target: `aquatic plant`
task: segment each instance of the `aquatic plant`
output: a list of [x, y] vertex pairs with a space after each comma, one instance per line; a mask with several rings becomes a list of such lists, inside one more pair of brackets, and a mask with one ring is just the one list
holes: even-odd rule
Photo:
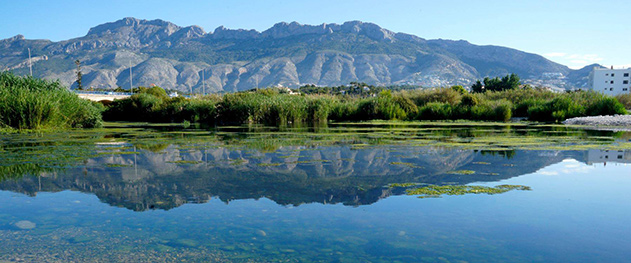
[[477, 194], [487, 194], [491, 195], [504, 193], [513, 190], [518, 190], [527, 191], [532, 189], [528, 186], [518, 185], [499, 185], [494, 187], [469, 185], [429, 185], [423, 187], [408, 189], [406, 190], [406, 194], [411, 195], [418, 195], [419, 198], [435, 197], [439, 197], [445, 195], [454, 195]]
[[470, 170], [454, 170], [456, 171], [452, 171], [448, 172], [448, 174], [452, 174], [465, 175], [475, 174], [477, 172]]

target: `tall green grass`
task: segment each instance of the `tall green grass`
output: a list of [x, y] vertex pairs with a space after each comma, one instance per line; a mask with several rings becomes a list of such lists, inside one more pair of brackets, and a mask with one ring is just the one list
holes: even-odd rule
[[29, 129], [37, 130], [42, 129], [53, 129], [76, 128], [82, 127], [87, 128], [102, 126], [101, 112], [105, 109], [102, 105], [82, 99], [56, 82], [48, 81], [30, 77], [21, 77], [8, 72], [2, 72], [0, 76], [0, 127], [22, 130]]
[[615, 98], [592, 92], [556, 93], [540, 89], [528, 88], [480, 93], [469, 93], [465, 91], [451, 88], [434, 89], [393, 92], [385, 89], [377, 95], [365, 97], [358, 96], [321, 94], [299, 95], [283, 93], [276, 89], [266, 89], [189, 99], [181, 98], [168, 98], [160, 92], [142, 92], [127, 99], [114, 101], [105, 113], [105, 119], [113, 120], [167, 122], [198, 122], [217, 125], [252, 123], [258, 123], [270, 125], [283, 125], [301, 123], [319, 123], [331, 121], [399, 120], [455, 120], [460, 119], [494, 121], [508, 121], [513, 117], [526, 117], [531, 120], [549, 122], [560, 121], [572, 117], [592, 115], [625, 114], [624, 106]]

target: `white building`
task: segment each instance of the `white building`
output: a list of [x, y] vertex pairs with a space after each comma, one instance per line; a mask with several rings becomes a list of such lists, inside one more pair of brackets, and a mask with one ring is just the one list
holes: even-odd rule
[[607, 95], [611, 95], [613, 96], [621, 94], [631, 93], [631, 68], [623, 69], [616, 69], [598, 68], [594, 68], [589, 77], [589, 85], [590, 89], [596, 91], [601, 92]]

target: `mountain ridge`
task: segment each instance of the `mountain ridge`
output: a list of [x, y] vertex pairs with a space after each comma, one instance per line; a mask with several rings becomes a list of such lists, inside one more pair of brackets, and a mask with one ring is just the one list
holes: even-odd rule
[[[368, 22], [350, 21], [340, 24], [303, 25], [297, 22], [280, 22], [261, 32], [243, 29], [228, 29], [222, 26], [207, 32], [199, 26], [183, 27], [161, 19], [147, 20], [129, 17], [92, 27], [85, 36], [57, 42], [46, 40], [29, 40], [20, 35], [0, 41], [0, 70], [10, 69], [19, 74], [26, 74], [25, 61], [28, 57], [25, 51], [30, 48], [34, 56], [45, 57], [34, 64], [34, 75], [49, 79], [59, 79], [63, 85], [72, 86], [75, 80], [75, 60], [81, 60], [84, 86], [103, 88], [130, 87], [129, 66], [133, 67], [134, 84], [145, 86], [154, 85], [189, 92], [200, 92], [203, 85], [210, 92], [236, 91], [267, 86], [279, 86], [296, 87], [307, 84], [326, 85], [343, 85], [355, 81], [378, 85], [414, 85], [429, 86], [468, 85], [477, 79], [515, 73], [527, 82], [544, 80], [543, 84], [564, 88], [585, 86], [586, 82], [585, 70], [573, 70], [538, 55], [510, 48], [490, 45], [482, 46], [472, 44], [464, 40], [425, 39], [411, 34], [397, 33]], [[564, 77], [546, 82], [545, 75], [556, 74]], [[202, 75], [206, 76], [204, 84]]]

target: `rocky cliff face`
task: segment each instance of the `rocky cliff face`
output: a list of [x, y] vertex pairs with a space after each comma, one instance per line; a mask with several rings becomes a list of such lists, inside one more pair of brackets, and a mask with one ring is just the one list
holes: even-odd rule
[[0, 40], [0, 69], [14, 71], [20, 75], [28, 72], [27, 62], [28, 57], [27, 48], [31, 49], [33, 57], [43, 58], [34, 63], [34, 75], [57, 80], [70, 87], [75, 81], [75, 59], [83, 62], [84, 86], [103, 88], [130, 87], [129, 68], [132, 67], [134, 86], [158, 85], [168, 89], [201, 92], [204, 72], [207, 91], [237, 91], [260, 87], [280, 85], [294, 87], [307, 84], [328, 85], [340, 85], [355, 81], [379, 85], [408, 84], [428, 86], [468, 84], [479, 78], [515, 73], [526, 79], [540, 79], [546, 73], [559, 73], [567, 77], [568, 85], [580, 86], [585, 80], [584, 71], [575, 71], [537, 55], [497, 46], [476, 46], [465, 41], [427, 40], [411, 35], [389, 31], [374, 24], [355, 21], [339, 24], [305, 25], [281, 22], [266, 31], [228, 29], [222, 26], [208, 33], [198, 26], [181, 27], [166, 21], [127, 18], [97, 26], [89, 30], [86, 36], [59, 42], [43, 40], [28, 40], [21, 36]]

